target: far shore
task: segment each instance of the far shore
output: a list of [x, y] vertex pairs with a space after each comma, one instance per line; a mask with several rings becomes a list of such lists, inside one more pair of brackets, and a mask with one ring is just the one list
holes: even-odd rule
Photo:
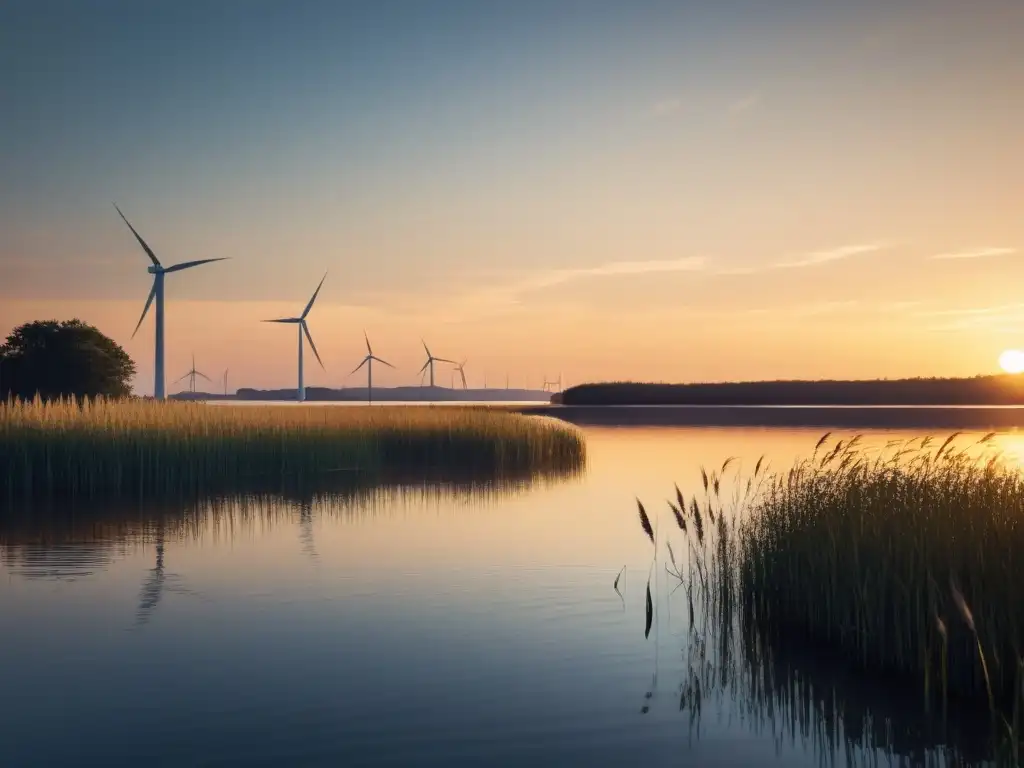
[[579, 426], [670, 426], [759, 427], [810, 427], [864, 429], [983, 430], [1024, 428], [1024, 406], [833, 406], [637, 405], [633, 406], [603, 405], [539, 405], [514, 407], [518, 413], [554, 417]]

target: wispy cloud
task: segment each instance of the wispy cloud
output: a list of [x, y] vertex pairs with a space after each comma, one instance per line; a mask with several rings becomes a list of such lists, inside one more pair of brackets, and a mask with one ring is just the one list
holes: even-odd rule
[[811, 253], [771, 265], [775, 268], [795, 268], [815, 266], [849, 258], [855, 256], [874, 253], [882, 250], [889, 246], [881, 243], [850, 245]]
[[940, 332], [965, 331], [983, 329], [987, 332], [998, 330], [1017, 332], [1024, 330], [1024, 303], [1014, 303], [988, 306], [919, 311], [915, 313], [918, 317], [935, 319], [939, 323], [928, 328], [928, 330]]
[[962, 251], [942, 253], [930, 256], [931, 259], [949, 260], [958, 259], [972, 259], [993, 257], [1011, 255], [1017, 252], [1015, 248], [1003, 247], [988, 247]]
[[713, 274], [723, 276], [740, 276], [756, 274], [764, 271], [765, 267], [744, 266], [742, 267], [732, 267], [715, 270]]
[[857, 300], [837, 300], [835, 301], [822, 301], [800, 304], [789, 305], [771, 308], [763, 307], [748, 308], [737, 312], [733, 310], [709, 310], [716, 314], [772, 315], [780, 318], [791, 317], [802, 317], [841, 313], [861, 306]]
[[701, 255], [669, 260], [644, 260], [611, 262], [590, 267], [568, 268], [542, 270], [501, 283], [473, 287], [469, 286], [460, 294], [443, 303], [453, 315], [463, 319], [467, 316], [488, 316], [522, 310], [522, 298], [527, 294], [582, 280], [609, 277], [625, 277], [637, 275], [699, 272], [706, 269], [707, 259]]
[[915, 313], [920, 317], [955, 317], [978, 316], [989, 316], [1024, 310], [1024, 303], [1013, 303], [1009, 304], [993, 305], [980, 307], [958, 308], [935, 310], [925, 310]]
[[746, 113], [751, 111], [760, 105], [762, 101], [761, 95], [756, 93], [752, 93], [731, 102], [728, 107], [728, 111], [732, 114], [736, 115]]
[[547, 288], [582, 279], [593, 277], [618, 276], [658, 273], [693, 272], [705, 269], [707, 260], [699, 256], [668, 260], [646, 260], [613, 262], [593, 267], [547, 270], [500, 288], [516, 294]]
[[682, 102], [677, 98], [665, 98], [656, 102], [650, 107], [649, 112], [650, 116], [656, 118], [663, 118], [678, 113], [682, 108]]

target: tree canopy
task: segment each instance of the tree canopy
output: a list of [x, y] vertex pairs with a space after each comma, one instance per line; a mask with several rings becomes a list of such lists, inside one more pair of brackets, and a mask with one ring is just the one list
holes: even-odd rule
[[96, 328], [77, 319], [66, 321], [49, 320], [26, 323], [14, 329], [0, 349], [0, 397], [30, 399], [38, 395], [44, 399], [54, 399], [62, 397], [125, 397], [131, 394], [131, 381], [135, 373], [135, 363], [119, 345]]

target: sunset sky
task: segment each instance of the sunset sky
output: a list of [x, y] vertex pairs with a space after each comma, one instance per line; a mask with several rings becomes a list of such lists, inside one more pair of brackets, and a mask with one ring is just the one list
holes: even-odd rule
[[535, 387], [561, 371], [567, 384], [612, 379], [679, 381], [994, 373], [1002, 349], [1024, 346], [1024, 6], [1019, 0], [783, 0], [640, 2], [331, 1], [139, 2], [17, 0], [0, 4], [0, 336], [29, 319], [81, 317], [120, 342], [138, 363], [137, 390], [152, 392], [153, 318], [130, 339], [150, 286], [146, 257], [111, 205], [116, 202], [165, 263], [226, 256], [232, 259], [167, 277], [167, 370], [169, 386], [192, 362], [215, 379], [229, 366], [232, 386], [295, 386], [295, 328], [260, 324], [259, 319], [298, 315], [325, 271], [329, 274], [308, 322], [327, 369], [307, 365], [306, 386], [361, 384], [347, 375], [364, 354], [362, 330], [397, 371], [375, 370], [375, 384], [417, 384], [424, 337], [437, 355], [467, 360], [468, 382]]

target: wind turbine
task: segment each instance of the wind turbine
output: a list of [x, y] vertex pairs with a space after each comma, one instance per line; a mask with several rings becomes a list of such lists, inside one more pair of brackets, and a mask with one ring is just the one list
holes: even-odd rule
[[180, 271], [204, 264], [224, 260], [228, 257], [199, 260], [181, 263], [166, 267], [161, 264], [152, 250], [129, 222], [115, 203], [115, 208], [152, 262], [147, 271], [154, 276], [153, 284], [143, 311], [132, 337], [136, 335], [151, 305], [156, 301], [155, 331], [154, 399], [165, 400], [164, 350], [165, 346], [164, 295], [164, 276], [169, 273]]
[[265, 320], [261, 322], [297, 324], [298, 328], [298, 376], [297, 399], [300, 403], [305, 400], [305, 391], [303, 373], [303, 350], [304, 346], [303, 333], [308, 340], [312, 350], [322, 368], [324, 367], [307, 326], [306, 319], [315, 301], [326, 278], [326, 273], [302, 313], [299, 317]]
[[427, 354], [427, 360], [424, 365], [420, 370], [421, 373], [429, 368], [430, 387], [435, 387], [434, 370], [434, 362], [443, 362], [455, 365], [454, 361], [447, 359], [433, 356], [429, 349], [423, 340], [421, 338], [421, 341]]
[[463, 388], [465, 391], [467, 388], [467, 382], [464, 370], [464, 367], [468, 360], [463, 360], [461, 364], [456, 364], [454, 370], [460, 374], [462, 382]]
[[197, 375], [209, 381], [211, 381], [208, 376], [200, 372], [195, 369], [194, 353], [192, 359], [192, 368], [183, 376], [173, 383], [177, 383], [187, 378], [190, 379], [190, 392], [194, 393], [196, 392], [195, 385]]
[[227, 396], [228, 394], [228, 377], [229, 369], [225, 369], [223, 376], [224, 395]]
[[368, 374], [368, 404], [372, 404], [372, 362], [376, 361], [393, 368], [396, 367], [386, 361], [374, 355], [370, 344], [364, 330], [364, 337], [368, 353], [357, 367], [352, 371], [351, 376], [365, 365], [367, 366]]

